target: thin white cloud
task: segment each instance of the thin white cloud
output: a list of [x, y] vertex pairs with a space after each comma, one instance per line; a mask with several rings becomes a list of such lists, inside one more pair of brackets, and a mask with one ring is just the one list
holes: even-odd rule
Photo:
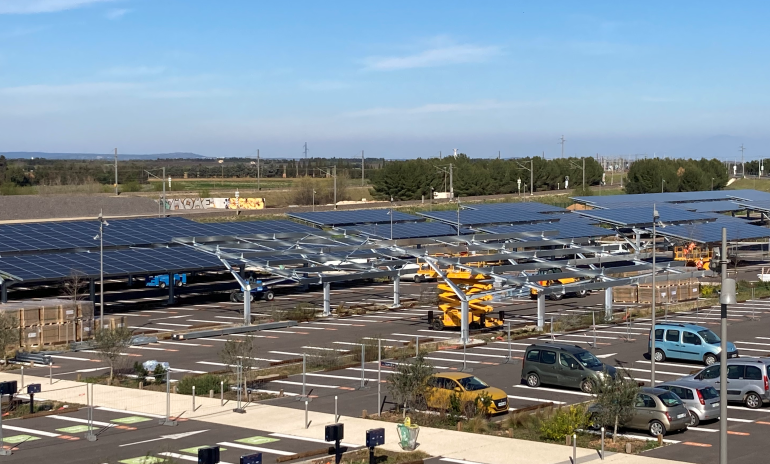
[[350, 84], [341, 81], [327, 80], [322, 80], [320, 81], [303, 81], [299, 84], [302, 89], [314, 91], [328, 91], [341, 90], [350, 87]]
[[24, 14], [47, 13], [57, 12], [79, 8], [99, 3], [104, 3], [114, 1], [112, 0], [0, 0], [0, 14]]
[[148, 76], [161, 74], [165, 71], [165, 67], [159, 66], [152, 67], [146, 66], [123, 67], [120, 66], [109, 68], [103, 71], [102, 74], [111, 76], [128, 77], [135, 77]]
[[411, 55], [388, 57], [369, 57], [364, 60], [366, 70], [386, 71], [445, 66], [456, 64], [484, 62], [501, 52], [500, 46], [481, 46], [466, 44], [452, 44], [436, 47]]
[[119, 19], [128, 13], [132, 11], [131, 9], [127, 9], [123, 8], [125, 9], [113, 9], [107, 12], [105, 15], [106, 18], [111, 20], [115, 20]]
[[98, 96], [107, 94], [122, 93], [139, 87], [139, 84], [129, 83], [103, 82], [92, 82], [88, 83], [84, 83], [57, 85], [40, 84], [0, 88], [0, 96], [28, 97], [77, 97]]
[[493, 100], [470, 103], [442, 103], [426, 104], [421, 106], [408, 108], [380, 107], [345, 113], [343, 116], [353, 118], [370, 117], [388, 115], [412, 115], [417, 114], [440, 113], [478, 111], [512, 108], [517, 107], [525, 107], [537, 105], [537, 103], [525, 102], [502, 102]]

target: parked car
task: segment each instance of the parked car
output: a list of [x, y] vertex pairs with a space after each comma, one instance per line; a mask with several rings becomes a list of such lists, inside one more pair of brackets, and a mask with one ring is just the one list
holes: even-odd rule
[[482, 394], [489, 395], [491, 402], [486, 413], [492, 414], [508, 412], [508, 401], [507, 394], [501, 389], [491, 387], [479, 378], [467, 373], [450, 372], [446, 373], [434, 374], [429, 380], [429, 388], [426, 399], [429, 407], [436, 409], [444, 409], [448, 408], [451, 395], [456, 393], [462, 401], [473, 401]]
[[[566, 285], [575, 283], [584, 279], [577, 277], [564, 277], [553, 280], [550, 275], [562, 274], [562, 270], [559, 268], [544, 268], [538, 270], [537, 275], [542, 277], [543, 280], [539, 280], [538, 284], [543, 287], [554, 285]], [[587, 297], [590, 291], [583, 289], [572, 291], [567, 291], [568, 287], [563, 293], [552, 293], [546, 296], [547, 299], [557, 301], [562, 299], [565, 295], [569, 295], [581, 298]], [[538, 290], [534, 288], [530, 288], [530, 299], [537, 299], [538, 295]]]
[[[669, 358], [673, 358], [685, 360], [692, 360], [702, 362], [706, 365], [711, 365], [720, 360], [721, 340], [716, 334], [706, 327], [690, 324], [655, 324], [655, 351], [654, 356], [656, 362], [662, 362]], [[738, 358], [739, 354], [736, 346], [728, 341], [727, 346], [728, 351], [727, 358]], [[652, 330], [648, 347], [648, 354], [651, 347]]]
[[[160, 274], [162, 275], [145, 276], [145, 283], [146, 287], [158, 287], [162, 289], [166, 288], [169, 284], [169, 274]], [[182, 286], [187, 284], [187, 274], [174, 274], [174, 283], [176, 287]]]
[[676, 380], [657, 385], [658, 388], [667, 390], [675, 394], [680, 398], [690, 414], [690, 421], [688, 425], [692, 427], [698, 426], [701, 421], [713, 420], [719, 418], [720, 410], [720, 401], [719, 392], [711, 385], [705, 382], [696, 380]]
[[[688, 411], [678, 396], [668, 390], [657, 388], [645, 387], [640, 390], [635, 399], [634, 413], [630, 421], [623, 426], [627, 428], [647, 431], [654, 437], [661, 435], [665, 435], [669, 432], [687, 429], [690, 419]], [[599, 406], [595, 404], [588, 408], [589, 415], [599, 412]]]
[[545, 384], [576, 388], [580, 388], [583, 392], [590, 393], [594, 391], [597, 384], [601, 382], [602, 376], [607, 375], [614, 377], [617, 369], [603, 363], [590, 352], [579, 346], [562, 343], [547, 343], [531, 344], [526, 350], [522, 366], [521, 378], [529, 387], [538, 387], [541, 383]]
[[[770, 383], [768, 379], [770, 372], [770, 358], [741, 358], [737, 359], [728, 359], [727, 364], [727, 401], [742, 402], [749, 408], [754, 409], [761, 408], [765, 402], [770, 402]], [[711, 385], [718, 390], [720, 385], [720, 364], [716, 363], [692, 375], [683, 377], [682, 380], [689, 379], [701, 381]]]
[[401, 280], [410, 280], [416, 283], [420, 283], [424, 281], [436, 280], [436, 275], [427, 263], [409, 263], [404, 265], [400, 268], [401, 272], [400, 276]]
[[[250, 278], [249, 282], [251, 286], [251, 290], [249, 295], [250, 301], [263, 298], [267, 301], [273, 301], [274, 297], [274, 294], [272, 290], [260, 280]], [[244, 298], [245, 288], [241, 287], [240, 290], [235, 290], [231, 291], [230, 298], [231, 302], [243, 302]]]

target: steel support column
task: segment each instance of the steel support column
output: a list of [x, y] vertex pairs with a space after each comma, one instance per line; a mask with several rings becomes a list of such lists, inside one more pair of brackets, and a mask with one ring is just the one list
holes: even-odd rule
[[7, 282], [4, 280], [0, 279], [0, 303], [7, 303]]
[[470, 318], [469, 309], [469, 302], [466, 300], [461, 300], [461, 342], [466, 344], [470, 342], [469, 331]]
[[90, 301], [94, 303], [95, 306], [95, 282], [93, 278], [89, 280], [89, 291]]
[[331, 316], [330, 293], [330, 283], [326, 281], [323, 285], [323, 293], [324, 291], [323, 300], [323, 316]]
[[251, 286], [252, 285], [248, 284], [245, 289], [243, 296], [244, 296], [244, 325], [251, 325]]
[[174, 274], [172, 273], [168, 274], [169, 278], [169, 283], [168, 287], [169, 291], [169, 295], [168, 304], [175, 304], [174, 287], [175, 287]]
[[545, 295], [541, 290], [537, 295], [537, 330], [543, 330], [545, 321]]
[[399, 307], [400, 305], [400, 276], [395, 276], [393, 279], [393, 307]]
[[609, 321], [612, 319], [613, 311], [613, 287], [608, 287], [605, 291], [604, 297], [605, 297], [604, 301], [605, 315], [605, 321]]
[[639, 233], [637, 231], [635, 234], [635, 242], [637, 253], [641, 248], [641, 237]]
[[133, 277], [132, 275], [128, 275], [127, 280], [127, 285], [128, 287], [132, 287], [133, 285]]

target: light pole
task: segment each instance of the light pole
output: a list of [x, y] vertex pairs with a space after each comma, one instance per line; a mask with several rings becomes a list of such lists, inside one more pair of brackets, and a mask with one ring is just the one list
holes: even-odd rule
[[[530, 161], [530, 166], [531, 167], [527, 168], [523, 165], [517, 161], [519, 168], [527, 170], [530, 172], [530, 195], [533, 195], [533, 190], [532, 186], [534, 185], [534, 179], [533, 175], [534, 169], [533, 158], [531, 158]], [[526, 193], [526, 187], [525, 189], [525, 195]]]
[[655, 282], [656, 272], [656, 224], [659, 219], [659, 215], [655, 205], [653, 207], [653, 228], [652, 251], [652, 286], [651, 309], [651, 325], [652, 329], [650, 350], [651, 370], [651, 387], [655, 388], [655, 358], [656, 356], [655, 345], [656, 303], [656, 293], [657, 291]]
[[393, 240], [393, 198], [391, 195], [390, 202], [390, 213], [389, 211], [390, 219], [390, 240]]
[[98, 217], [99, 223], [99, 230], [98, 234], [93, 238], [100, 241], [100, 312], [100, 319], [99, 323], [100, 325], [100, 329], [103, 323], [104, 307], [104, 299], [103, 256], [103, 235], [104, 227], [109, 225], [103, 216], [103, 211], [101, 209]]
[[714, 182], [715, 178], [712, 177], [711, 180], [711, 189], [713, 192], [714, 188]]
[[521, 184], [522, 182], [520, 176], [517, 180], [517, 184], [518, 192], [519, 197], [521, 197]]
[[460, 198], [458, 195], [457, 200], [457, 236], [460, 236], [460, 229], [461, 225], [460, 218], [460, 212], [461, 206], [460, 202]]
[[727, 279], [727, 229], [722, 227], [722, 243], [720, 257], [722, 284], [720, 295], [721, 312], [720, 315], [720, 345], [721, 347], [720, 356], [720, 437], [719, 441], [720, 449], [719, 464], [728, 464], [727, 455], [727, 400], [727, 389], [728, 385], [727, 370], [727, 312], [728, 304], [734, 304], [737, 302], [736, 295], [736, 284], [734, 279]]
[[666, 180], [664, 179], [662, 179], [661, 188], [661, 193], [664, 193], [664, 186], [666, 182]]
[[224, 182], [223, 167], [224, 159], [219, 159], [218, 162], [221, 166], [221, 183], [223, 186]]
[[314, 199], [316, 192], [313, 188], [312, 193], [312, 211], [314, 212], [315, 208], [314, 210]]

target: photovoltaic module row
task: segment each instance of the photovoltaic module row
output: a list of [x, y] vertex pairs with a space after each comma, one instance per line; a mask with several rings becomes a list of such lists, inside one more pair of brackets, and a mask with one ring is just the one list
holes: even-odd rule
[[[168, 243], [175, 237], [295, 233], [303, 233], [315, 231], [311, 227], [291, 221], [258, 221], [204, 224], [177, 217], [161, 218], [108, 220], [109, 225], [104, 228], [104, 247], [127, 246], [142, 246]], [[59, 222], [16, 224], [0, 225], [0, 255], [10, 253], [98, 248], [99, 242], [93, 239], [99, 232], [99, 221], [67, 221]]]
[[722, 232], [722, 228], [726, 228], [727, 232], [727, 240], [732, 241], [756, 239], [764, 239], [770, 237], [770, 229], [745, 223], [743, 220], [730, 217], [722, 217], [713, 222], [694, 224], [677, 225], [658, 228], [658, 233], [662, 235], [703, 243], [717, 243], [721, 242]]
[[[633, 207], [602, 210], [595, 210], [579, 211], [578, 214], [606, 223], [623, 226], [637, 226], [652, 225], [653, 221], [653, 206], [646, 206], [644, 207]], [[671, 206], [662, 204], [656, 206], [661, 222], [666, 223], [673, 224], [685, 222], [702, 222], [713, 220], [719, 216], [707, 213], [697, 213]]]
[[289, 213], [288, 216], [293, 218], [302, 220], [320, 226], [327, 226], [332, 227], [339, 226], [369, 224], [397, 222], [420, 221], [425, 220], [421, 217], [395, 211], [394, 210], [391, 218], [390, 209], [372, 209], [368, 210], [332, 211], [317, 212]]
[[[394, 223], [392, 230], [392, 238], [390, 224], [377, 224], [356, 226], [352, 226], [344, 229], [348, 234], [358, 234], [380, 239], [388, 240], [391, 239], [395, 240], [399, 239], [418, 238], [448, 236], [457, 234], [457, 228], [451, 225], [437, 222], [422, 222], [418, 223]], [[473, 231], [465, 228], [461, 228], [460, 235], [473, 233]]]
[[[222, 262], [214, 256], [183, 247], [157, 248], [134, 249], [104, 252], [104, 276], [116, 276], [154, 274], [224, 269]], [[60, 280], [76, 273], [85, 278], [98, 278], [100, 274], [100, 254], [91, 252], [8, 256], [0, 258], [0, 272], [24, 281]]]
[[[517, 233], [523, 233], [542, 234], [545, 232], [555, 232], [555, 234], [548, 234], [544, 239], [560, 239], [584, 237], [602, 237], [616, 235], [615, 231], [588, 224], [576, 222], [555, 222], [553, 223], [523, 224], [515, 225], [492, 226], [482, 227], [480, 230], [484, 232], [494, 234]], [[531, 239], [539, 239], [538, 235], [533, 235]]]
[[469, 227], [492, 224], [509, 224], [522, 223], [543, 222], [552, 220], [553, 216], [544, 214], [531, 212], [506, 210], [500, 211], [492, 209], [483, 209], [481, 210], [460, 210], [458, 217], [458, 211], [445, 211], [423, 212], [419, 213], [424, 217], [449, 224], [460, 224], [461, 227]]

